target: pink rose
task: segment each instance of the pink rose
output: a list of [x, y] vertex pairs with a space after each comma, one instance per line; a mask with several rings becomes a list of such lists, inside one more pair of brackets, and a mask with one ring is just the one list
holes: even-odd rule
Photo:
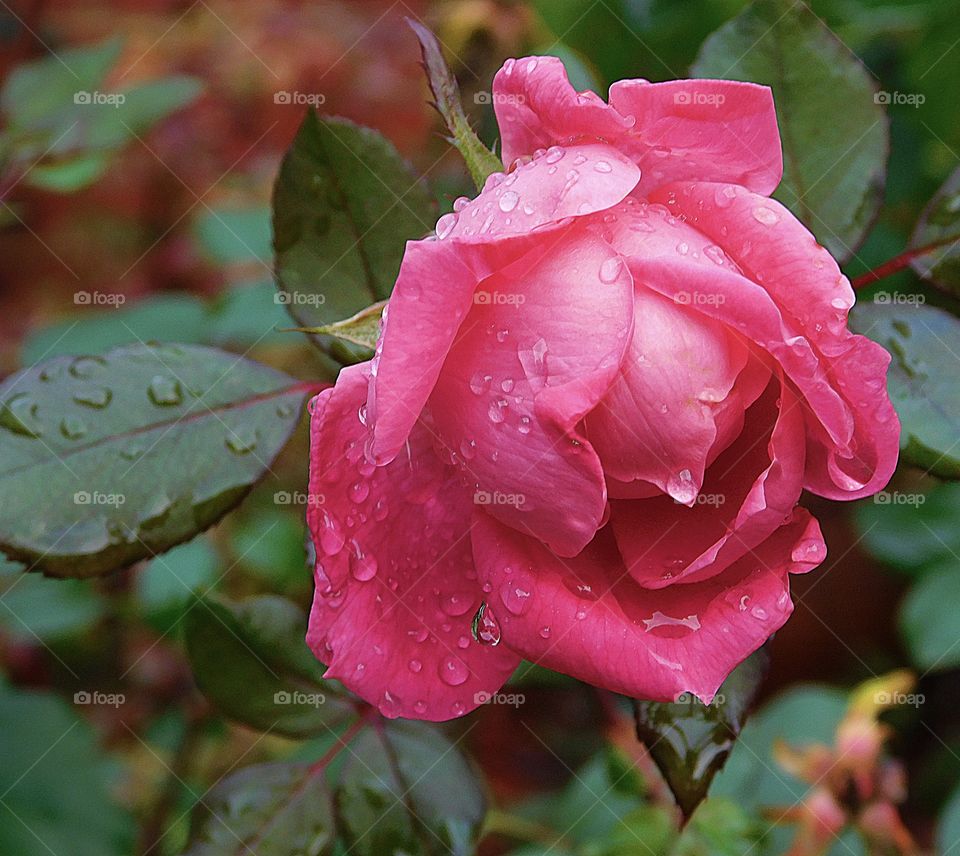
[[622, 81], [611, 87], [609, 101], [573, 90], [558, 59], [533, 57], [505, 63], [493, 85], [507, 174], [494, 174], [474, 201], [461, 200], [437, 223], [437, 236], [408, 244], [374, 360], [343, 370], [335, 387], [318, 395], [313, 412], [310, 491], [319, 501], [308, 513], [318, 559], [308, 644], [334, 677], [389, 716], [442, 720], [464, 714], [500, 688], [523, 658], [628, 696], [667, 701], [688, 690], [708, 702], [730, 671], [783, 625], [792, 610], [788, 574], [807, 572], [825, 559], [818, 522], [797, 504], [803, 488], [830, 499], [859, 499], [884, 487], [896, 464], [900, 425], [884, 390], [888, 353], [845, 326], [854, 293], [834, 260], [786, 208], [769, 197], [782, 176], [781, 150], [771, 91], [752, 84], [712, 80]]

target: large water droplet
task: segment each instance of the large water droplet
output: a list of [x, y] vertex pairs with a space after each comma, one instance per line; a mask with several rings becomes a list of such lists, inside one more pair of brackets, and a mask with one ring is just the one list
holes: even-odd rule
[[179, 382], [166, 376], [158, 375], [151, 380], [147, 390], [148, 396], [155, 406], [175, 406], [181, 404], [183, 399], [182, 390]]
[[448, 213], [439, 218], [436, 225], [436, 234], [438, 239], [442, 240], [448, 236], [456, 225], [458, 219], [456, 214]]
[[685, 628], [691, 631], [695, 631], [699, 630], [701, 625], [698, 616], [694, 614], [683, 617], [674, 617], [656, 610], [651, 617], [643, 620], [646, 632], [649, 632], [657, 628], [664, 627]]
[[563, 158], [565, 154], [565, 150], [557, 146], [552, 146], [547, 151], [544, 158], [545, 162], [549, 164], [555, 164]]
[[365, 501], [369, 495], [370, 489], [369, 483], [366, 479], [362, 479], [355, 482], [350, 486], [349, 493], [350, 499], [355, 503], [359, 504]]
[[457, 657], [452, 656], [444, 659], [441, 663], [438, 670], [440, 678], [446, 683], [451, 686], [458, 686], [466, 682], [469, 676], [469, 668]]
[[487, 603], [483, 602], [473, 619], [472, 626], [472, 634], [477, 642], [483, 645], [497, 646], [500, 642], [502, 634], [500, 625], [492, 610]]
[[101, 387], [91, 387], [74, 393], [72, 398], [75, 403], [88, 407], [98, 409], [102, 409], [108, 406], [112, 399], [112, 394], [111, 390]]
[[507, 213], [515, 209], [519, 201], [519, 195], [514, 191], [508, 190], [503, 192], [498, 202], [499, 207], [502, 212]]
[[343, 549], [345, 538], [342, 527], [337, 518], [325, 509], [320, 511], [320, 523], [318, 535], [321, 549], [328, 556], [337, 554]]
[[522, 580], [512, 579], [504, 582], [500, 588], [500, 597], [505, 607], [514, 615], [522, 615], [529, 609], [532, 586], [525, 584]]
[[752, 214], [755, 220], [764, 225], [769, 226], [776, 224], [779, 220], [778, 215], [772, 210], [764, 206], [758, 206], [753, 209]]
[[95, 376], [104, 370], [107, 364], [106, 360], [101, 357], [91, 356], [84, 356], [75, 358], [70, 366], [69, 370], [70, 374], [77, 378], [85, 379]]
[[601, 282], [609, 284], [615, 282], [619, 276], [623, 266], [623, 260], [618, 256], [614, 256], [604, 261], [600, 267], [599, 276]]
[[351, 572], [354, 578], [360, 581], [367, 581], [373, 579], [376, 575], [378, 568], [378, 564], [375, 558], [371, 555], [365, 554], [356, 539], [351, 539], [350, 544], [350, 555], [349, 562]]

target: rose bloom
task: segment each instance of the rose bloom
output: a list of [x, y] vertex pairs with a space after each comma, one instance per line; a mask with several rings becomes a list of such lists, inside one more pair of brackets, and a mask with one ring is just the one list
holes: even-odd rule
[[495, 77], [494, 98], [507, 173], [491, 175], [475, 200], [459, 199], [429, 238], [408, 243], [373, 361], [349, 367], [313, 401], [309, 523], [317, 553], [316, 593], [306, 639], [328, 673], [388, 716], [443, 720], [465, 714], [498, 690], [523, 658], [626, 696], [666, 701], [689, 691], [708, 703], [728, 674], [783, 624], [793, 610], [788, 577], [821, 564], [827, 554], [817, 521], [797, 503], [803, 489], [837, 501], [866, 497], [885, 486], [896, 464], [900, 426], [885, 391], [886, 351], [846, 328], [854, 293], [833, 259], [787, 209], [769, 197], [782, 176], [781, 149], [771, 91], [753, 84], [711, 80], [621, 81], [610, 88], [609, 101], [573, 90], [557, 58], [531, 57], [507, 62]]

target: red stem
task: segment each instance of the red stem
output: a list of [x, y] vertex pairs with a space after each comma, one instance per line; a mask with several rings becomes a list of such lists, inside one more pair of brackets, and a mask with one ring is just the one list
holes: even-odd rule
[[930, 243], [925, 246], [908, 250], [882, 264], [876, 268], [858, 277], [852, 281], [852, 288], [857, 289], [864, 287], [901, 270], [905, 268], [916, 258], [950, 243], [960, 242], [960, 235], [956, 235]]

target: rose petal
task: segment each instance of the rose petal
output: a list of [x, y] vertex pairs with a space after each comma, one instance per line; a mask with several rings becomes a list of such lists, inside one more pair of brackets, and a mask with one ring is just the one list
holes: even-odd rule
[[[806, 398], [810, 418], [807, 488], [831, 499], [853, 499], [872, 494], [886, 485], [896, 465], [899, 446], [899, 423], [885, 390], [889, 354], [879, 345], [847, 330], [847, 314], [854, 301], [853, 289], [828, 252], [816, 242], [812, 234], [780, 203], [732, 185], [695, 182], [666, 186], [653, 195], [692, 226], [722, 246], [748, 278], [760, 284], [776, 303], [793, 336], [801, 336], [816, 356], [833, 396], [826, 398], [815, 391]], [[845, 425], [834, 419], [836, 397], [845, 402]]]
[[561, 555], [575, 555], [592, 538], [605, 512], [606, 497], [603, 472], [594, 450], [573, 427], [601, 398], [617, 374], [631, 333], [633, 289], [625, 266], [608, 244], [582, 227], [570, 227], [541, 257], [526, 259], [485, 280], [440, 373], [430, 403], [438, 432], [476, 490], [476, 498], [499, 520], [549, 543]]
[[[822, 561], [825, 551], [817, 523], [804, 509], [797, 509], [792, 519], [755, 550], [721, 574], [706, 581], [652, 590], [637, 586], [623, 568], [611, 531], [605, 528], [579, 557], [562, 560], [533, 538], [527, 538], [478, 511], [473, 541], [476, 564], [481, 581], [492, 587], [488, 602], [500, 625], [504, 643], [533, 662], [629, 697], [668, 701], [689, 690], [708, 704], [727, 675], [786, 621], [793, 608], [789, 593], [788, 573], [805, 571]], [[670, 528], [662, 537], [676, 537], [683, 533]]]
[[456, 471], [434, 456], [431, 433], [419, 423], [410, 434], [406, 452], [389, 465], [374, 469], [361, 453], [367, 433], [359, 415], [365, 401], [369, 363], [342, 370], [335, 388], [322, 392], [315, 400], [312, 422], [309, 524], [317, 551], [316, 590], [306, 640], [318, 658], [330, 666], [325, 677], [336, 678], [387, 716], [446, 721], [478, 706], [477, 694], [498, 691], [520, 660], [504, 647], [481, 645], [471, 637], [471, 623], [483, 597], [472, 562], [470, 534], [471, 504], [456, 477]]
[[728, 80], [688, 79], [655, 83], [639, 80], [621, 80], [610, 86], [609, 102], [620, 114], [636, 117], [631, 131], [614, 143], [641, 167], [643, 177], [637, 193], [646, 196], [666, 182], [692, 179], [736, 183], [765, 194], [773, 192], [782, 178], [782, 151], [772, 93], [769, 87]]
[[[747, 412], [744, 431], [708, 469], [700, 498], [693, 508], [680, 507], [667, 496], [640, 502], [628, 500], [611, 501], [611, 521], [621, 554], [632, 577], [641, 585], [656, 589], [675, 584], [695, 582], [717, 575], [773, 534], [789, 516], [801, 495], [805, 457], [803, 412], [796, 395], [778, 379], [771, 381], [765, 393]], [[659, 539], [660, 534], [676, 523], [683, 537]]]

